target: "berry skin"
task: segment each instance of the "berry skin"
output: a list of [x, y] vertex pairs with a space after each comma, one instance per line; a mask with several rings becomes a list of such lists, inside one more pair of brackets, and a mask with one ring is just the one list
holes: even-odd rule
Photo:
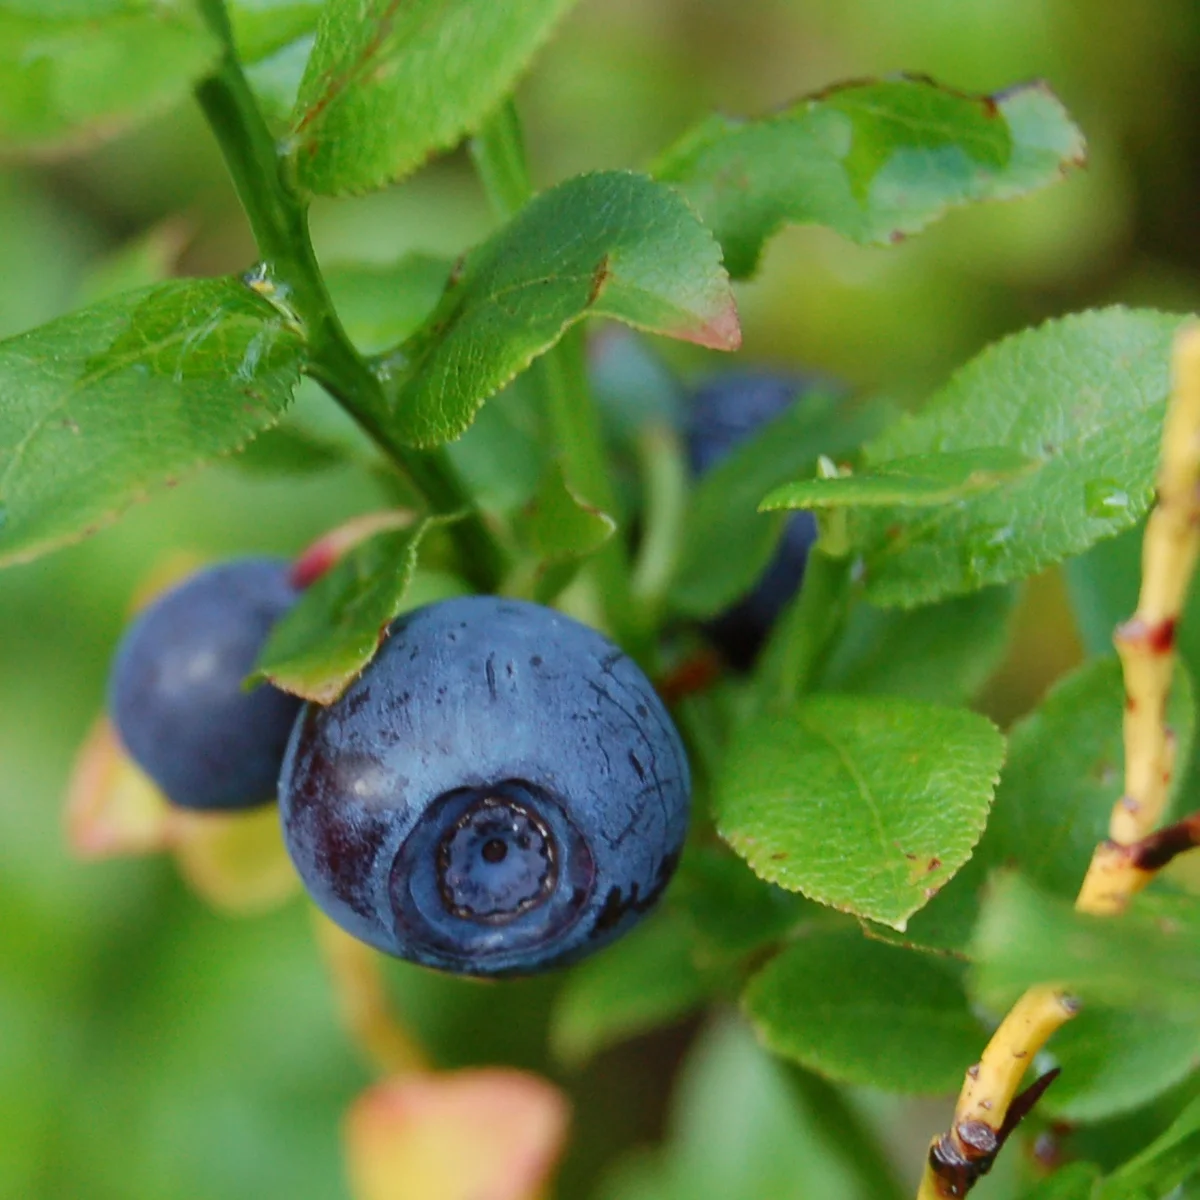
[[269, 802], [275, 797], [280, 763], [301, 701], [266, 684], [246, 693], [241, 684], [253, 667], [271, 629], [297, 598], [286, 561], [242, 558], [200, 571], [144, 609], [125, 633], [117, 652], [109, 679], [108, 707], [119, 736], [131, 756], [174, 804], [189, 809], [234, 810]]
[[[686, 433], [690, 465], [695, 476], [703, 475], [729, 455], [735, 447], [823, 382], [812, 377], [764, 372], [738, 372], [717, 376], [704, 384], [693, 394]], [[731, 665], [741, 671], [750, 668], [776, 620], [798, 590], [803, 579], [808, 554], [818, 535], [814, 514], [806, 511], [791, 514], [772, 559], [753, 588], [708, 624], [709, 634]]]
[[432, 604], [398, 618], [374, 660], [340, 700], [325, 709], [308, 704], [297, 721], [280, 778], [281, 815], [288, 850], [309, 892], [329, 917], [358, 938], [390, 954], [443, 970], [477, 976], [527, 974], [580, 958], [619, 936], [654, 904], [674, 870], [687, 830], [691, 777], [681, 741], [665, 708], [636, 664], [603, 635], [549, 608], [497, 597], [467, 596]]

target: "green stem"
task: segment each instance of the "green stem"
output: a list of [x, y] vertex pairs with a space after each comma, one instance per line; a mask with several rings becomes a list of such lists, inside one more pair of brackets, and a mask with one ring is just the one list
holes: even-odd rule
[[482, 129], [469, 143], [471, 159], [493, 209], [501, 219], [509, 219], [532, 198], [533, 190], [519, 117], [511, 98], [490, 116]]
[[690, 483], [688, 468], [679, 437], [674, 430], [662, 425], [648, 427], [638, 435], [637, 450], [644, 499], [642, 532], [631, 584], [633, 598], [640, 608], [648, 612], [650, 623], [657, 623], [664, 606], [666, 594], [674, 574], [682, 541]]
[[851, 557], [829, 553], [822, 538], [809, 553], [801, 591], [785, 611], [765, 650], [759, 670], [759, 694], [769, 702], [787, 703], [811, 689], [848, 618], [852, 595]]
[[[568, 482], [585, 500], [611, 515], [616, 513], [616, 499], [609, 472], [599, 414], [592, 399], [586, 369], [583, 330], [577, 326], [566, 331], [559, 342], [534, 363], [529, 373], [537, 391], [545, 428], [561, 457]], [[471, 156], [488, 199], [499, 219], [509, 220], [533, 195], [519, 118], [511, 99], [494, 113], [471, 142]], [[653, 642], [633, 603], [630, 588], [630, 573], [626, 546], [620, 537], [614, 537], [598, 552], [593, 562], [607, 617], [614, 631], [630, 652], [645, 662]]]
[[[598, 413], [591, 399], [586, 370], [585, 343], [582, 327], [577, 326], [565, 332], [557, 345], [538, 360], [533, 367], [554, 441], [562, 456], [567, 476], [572, 484], [588, 501], [611, 515], [616, 506]], [[618, 538], [608, 544], [620, 544]]]
[[[538, 389], [543, 415], [570, 482], [590, 503], [612, 514], [615, 505], [598, 414], [592, 401], [586, 371], [582, 331], [577, 327], [566, 332], [556, 345], [539, 358], [530, 371]], [[500, 219], [509, 221], [533, 196], [519, 119], [511, 99], [490, 117], [471, 143], [471, 156], [491, 205]]]
[[468, 512], [466, 517], [449, 528], [450, 536], [456, 540], [464, 573], [482, 590], [494, 590], [505, 567], [503, 552], [481, 518], [447, 456], [441, 451], [418, 451], [400, 442], [390, 431], [382, 383], [350, 341], [337, 316], [315, 256], [308, 227], [307, 203], [284, 180], [281, 157], [238, 61], [223, 0], [200, 0], [200, 9], [213, 32], [222, 40], [226, 50], [215, 72], [197, 85], [196, 96], [216, 137], [249, 220], [277, 302], [293, 311], [305, 327], [309, 353], [308, 372], [347, 410], [439, 513]]

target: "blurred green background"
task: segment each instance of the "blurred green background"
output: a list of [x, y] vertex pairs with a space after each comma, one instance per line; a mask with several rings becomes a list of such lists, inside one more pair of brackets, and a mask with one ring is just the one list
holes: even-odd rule
[[[368, 1076], [340, 1030], [302, 903], [265, 918], [222, 918], [187, 892], [166, 860], [73, 863], [61, 835], [62, 793], [76, 747], [101, 704], [107, 662], [136, 582], [168, 551], [294, 553], [323, 529], [382, 500], [371, 480], [341, 468], [300, 481], [223, 467], [186, 482], [87, 543], [0, 575], [0, 1193], [15, 1200], [345, 1200], [337, 1124]], [[638, 166], [708, 109], [754, 113], [838, 80], [911, 69], [965, 90], [993, 90], [1037, 75], [1049, 79], [1090, 138], [1090, 168], [1033, 200], [959, 213], [892, 251], [856, 248], [821, 230], [793, 229], [770, 244], [760, 278], [738, 290], [746, 340], [742, 359], [804, 365], [915, 401], [987, 341], [1051, 314], [1111, 302], [1200, 308], [1200, 9], [1184, 0], [757, 0], [581, 0], [518, 92], [539, 186], [595, 166]], [[566, 1082], [577, 1102], [573, 1146], [560, 1185], [561, 1196], [759, 1200], [852, 1195], [783, 1078], [729, 1017], [698, 1032], [694, 1024], [603, 1055], [582, 1073], [555, 1065], [545, 1046], [545, 1022], [557, 980], [483, 986], [394, 967], [388, 972], [399, 1001], [444, 1065], [494, 1061], [535, 1066]], [[15, 333], [77, 305], [131, 268], [121, 249], [167, 221], [176, 270], [203, 275], [246, 267], [254, 251], [213, 142], [191, 104], [78, 158], [0, 170], [0, 335]], [[317, 204], [312, 220], [323, 261], [388, 261], [413, 248], [454, 254], [488, 230], [489, 214], [463, 155], [439, 161], [399, 188], [361, 200]], [[1011, 657], [984, 698], [1001, 719], [1020, 713], [1079, 651], [1054, 575], [1030, 588]], [[945, 1108], [858, 1096], [911, 1176]], [[665, 1160], [608, 1169], [630, 1149], [663, 1137], [673, 1138]], [[726, 363], [674, 345], [666, 353], [689, 376]], [[977, 1195], [1010, 1195], [1004, 1168]]]

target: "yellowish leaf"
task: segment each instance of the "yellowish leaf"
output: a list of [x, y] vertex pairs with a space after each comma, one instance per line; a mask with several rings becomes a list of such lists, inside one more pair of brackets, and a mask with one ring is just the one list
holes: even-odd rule
[[71, 852], [84, 859], [96, 859], [170, 851], [191, 888], [213, 906], [229, 913], [254, 914], [279, 906], [299, 890], [299, 879], [286, 853], [275, 804], [240, 812], [199, 812], [173, 807], [125, 751], [109, 719], [99, 717], [81, 748], [69, 783], [65, 817], [66, 837]]
[[93, 725], [78, 754], [69, 783], [65, 819], [67, 842], [72, 852], [81, 858], [93, 859], [161, 851], [169, 846], [171, 809], [154, 784], [126, 754], [110, 721], [102, 715]]
[[525, 1072], [496, 1068], [402, 1077], [380, 1083], [360, 1096], [348, 1114], [345, 1130], [354, 1200], [537, 1200], [545, 1195], [549, 1177], [562, 1151], [568, 1119], [568, 1104], [560, 1091], [547, 1081]]
[[301, 884], [284, 846], [277, 807], [273, 804], [241, 812], [203, 812], [178, 809], [172, 811], [172, 846], [180, 872], [194, 891], [216, 908], [235, 915], [254, 915], [277, 907], [297, 893]]

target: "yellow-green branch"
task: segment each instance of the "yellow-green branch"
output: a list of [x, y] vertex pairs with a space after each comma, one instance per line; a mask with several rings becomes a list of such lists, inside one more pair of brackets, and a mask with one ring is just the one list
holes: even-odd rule
[[[1148, 521], [1143, 543], [1142, 582], [1136, 614], [1115, 631], [1114, 640], [1123, 668], [1126, 696], [1123, 732], [1126, 765], [1124, 791], [1111, 813], [1109, 838], [1097, 847], [1075, 905], [1078, 911], [1095, 915], [1117, 915], [1173, 856], [1200, 843], [1200, 814], [1154, 833], [1166, 808], [1175, 759], [1175, 740], [1165, 718], [1174, 666], [1177, 625], [1200, 549], [1200, 326], [1193, 325], [1180, 332], [1174, 344], [1172, 391], [1164, 430], [1155, 507]], [[1033, 1098], [1022, 1106], [1016, 1092], [1032, 1059], [1051, 1035], [1079, 1010], [1076, 1001], [1054, 985], [1041, 985], [1026, 992], [997, 1029], [978, 1064], [968, 1070], [950, 1130], [933, 1141], [917, 1200], [946, 1200], [961, 1197], [988, 1171], [1008, 1135], [1044, 1088], [1046, 1076], [1025, 1095]]]

